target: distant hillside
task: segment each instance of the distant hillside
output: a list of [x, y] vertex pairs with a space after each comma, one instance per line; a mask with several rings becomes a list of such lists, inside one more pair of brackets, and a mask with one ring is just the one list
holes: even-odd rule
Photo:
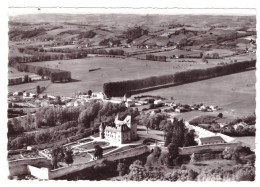
[[67, 22], [83, 24], [89, 24], [121, 25], [147, 25], [170, 24], [176, 24], [180, 23], [183, 24], [198, 25], [196, 24], [203, 25], [210, 25], [214, 24], [217, 25], [228, 26], [239, 25], [240, 22], [242, 27], [246, 21], [248, 27], [255, 27], [256, 21], [256, 16], [225, 16], [213, 15], [215, 16], [209, 15], [145, 15], [123, 14], [35, 14], [33, 15], [25, 15], [13, 16], [9, 17], [10, 21], [24, 22], [28, 22], [29, 19], [31, 23], [48, 22]]

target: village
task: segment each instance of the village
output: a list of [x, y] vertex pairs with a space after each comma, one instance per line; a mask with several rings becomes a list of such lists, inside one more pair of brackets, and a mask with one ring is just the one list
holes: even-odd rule
[[[163, 151], [167, 151], [167, 147], [165, 147], [165, 135], [162, 131], [152, 129], [148, 130], [142, 125], [132, 122], [131, 116], [128, 116], [120, 122], [118, 114], [112, 122], [104, 122], [99, 125], [96, 130], [89, 131], [88, 136], [74, 141], [66, 141], [67, 143], [61, 145], [60, 149], [63, 155], [65, 151], [71, 151], [71, 164], [59, 156], [53, 160], [56, 148], [39, 149], [31, 145], [24, 144], [22, 149], [17, 150], [10, 150], [8, 157], [9, 162], [10, 176], [29, 174], [34, 177], [41, 179], [48, 179], [60, 177], [70, 174], [89, 167], [98, 160], [104, 158], [109, 160], [113, 155], [117, 155], [117, 159], [128, 158], [130, 153], [137, 151], [134, 156], [152, 151], [158, 146]], [[222, 109], [217, 106], [204, 106], [203, 104], [185, 105], [172, 101], [168, 101], [163, 98], [146, 95], [129, 99], [126, 95], [122, 98], [107, 98], [104, 93], [100, 92], [96, 93], [90, 90], [87, 92], [80, 92], [72, 97], [57, 97], [45, 94], [41, 95], [28, 92], [15, 92], [9, 95], [9, 105], [12, 108], [35, 108], [39, 107], [70, 108], [78, 108], [92, 102], [111, 103], [117, 105], [123, 105], [128, 108], [148, 107], [140, 109], [141, 113], [148, 115], [168, 114], [166, 119], [173, 123], [175, 119], [175, 114], [188, 112], [196, 110], [202, 112], [215, 112]], [[185, 125], [189, 132], [193, 132], [195, 146], [187, 147], [179, 147], [179, 155], [185, 155], [208, 154], [218, 155], [228, 149], [234, 150], [238, 147], [248, 147], [254, 152], [254, 148], [247, 144], [236, 140], [233, 138], [224, 134], [212, 132], [197, 125], [193, 126], [186, 120]], [[15, 170], [15, 166], [20, 164], [19, 162], [28, 164], [23, 164], [24, 169], [20, 171]], [[249, 126], [244, 122], [239, 122], [234, 125], [235, 130], [241, 126]], [[39, 159], [46, 159], [43, 164], [33, 163]], [[15, 117], [18, 121], [21, 119], [25, 119], [27, 114]], [[52, 174], [52, 171], [59, 171], [63, 171], [58, 174]], [[229, 125], [221, 123], [221, 129]], [[73, 166], [80, 165], [79, 169]], [[212, 158], [215, 159], [214, 155]]]

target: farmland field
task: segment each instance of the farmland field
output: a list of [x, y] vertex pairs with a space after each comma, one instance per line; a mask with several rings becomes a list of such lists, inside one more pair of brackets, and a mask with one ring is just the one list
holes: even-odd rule
[[[252, 114], [255, 110], [256, 106], [255, 99], [256, 95], [255, 84], [256, 82], [255, 71], [249, 71], [240, 73], [224, 76], [202, 81], [186, 84], [178, 86], [146, 92], [145, 95], [160, 95], [161, 97], [168, 98], [173, 97], [175, 102], [179, 102], [183, 104], [195, 104], [203, 103], [206, 105], [216, 105], [224, 109], [221, 112], [225, 115], [232, 117], [237, 116], [244, 116]], [[193, 111], [179, 115], [181, 116], [183, 115], [189, 118], [189, 114], [194, 117]], [[197, 115], [208, 114], [204, 112], [197, 112]]]
[[[72, 60], [55, 61], [37, 62], [31, 64], [46, 67], [71, 71], [74, 81], [67, 83], [59, 83], [51, 84], [45, 92], [49, 94], [65, 96], [70, 96], [74, 93], [81, 91], [85, 91], [90, 89], [96, 92], [103, 90], [103, 84], [106, 82], [145, 78], [146, 77], [163, 75], [168, 74], [172, 74], [178, 71], [182, 71], [186, 69], [207, 68], [214, 66], [214, 64], [197, 63], [189, 62], [161, 62], [142, 60], [138, 60], [134, 58], [122, 59], [118, 58], [90, 57], [89, 58]], [[47, 81], [41, 81], [28, 84], [9, 86], [8, 88], [10, 92], [29, 89], [38, 85], [42, 86], [46, 86]], [[100, 70], [89, 72], [89, 69], [95, 69], [97, 68], [101, 68]]]

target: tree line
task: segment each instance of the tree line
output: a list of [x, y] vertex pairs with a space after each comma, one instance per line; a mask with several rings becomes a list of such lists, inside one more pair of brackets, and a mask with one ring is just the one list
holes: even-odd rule
[[39, 75], [42, 76], [46, 76], [50, 78], [52, 83], [53, 82], [59, 81], [60, 82], [71, 81], [71, 72], [62, 70], [49, 68], [45, 67], [37, 66], [29, 64], [18, 63], [18, 62], [13, 61], [9, 61], [9, 65], [16, 68], [18, 71], [34, 73]]
[[112, 82], [104, 83], [103, 88], [104, 93], [109, 97], [115, 96], [122, 96], [127, 93], [128, 93], [132, 90], [136, 90], [165, 84], [174, 83], [185, 83], [199, 80], [209, 78], [226, 75], [240, 72], [246, 70], [250, 68], [254, 68], [256, 64], [256, 59], [251, 61], [247, 61], [232, 63], [205, 69], [197, 69], [184, 71], [180, 72], [176, 72], [175, 74], [169, 75], [156, 76], [140, 79], [128, 80], [124, 81]]
[[159, 61], [161, 61], [166, 62], [166, 58], [168, 57], [164, 56], [160, 56], [150, 55], [146, 55], [146, 60]]

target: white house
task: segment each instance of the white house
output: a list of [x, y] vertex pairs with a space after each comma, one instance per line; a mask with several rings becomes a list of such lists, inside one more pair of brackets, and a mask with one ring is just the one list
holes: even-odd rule
[[242, 127], [244, 128], [248, 126], [249, 125], [244, 122], [239, 122], [241, 123], [238, 123], [233, 126], [236, 131], [237, 129], [237, 128], [241, 126]]
[[29, 97], [29, 93], [28, 92], [24, 92], [23, 95], [23, 97]]
[[208, 107], [213, 111], [216, 111], [218, 108], [218, 106], [214, 106], [212, 105]]
[[200, 106], [198, 110], [201, 110], [199, 111], [204, 110], [207, 108], [203, 105], [201, 106]]
[[154, 104], [161, 104], [162, 102], [162, 100], [156, 100], [155, 99]]
[[103, 100], [107, 98], [105, 94], [103, 92], [100, 92], [96, 93], [92, 93], [91, 97], [92, 95], [92, 98], [101, 99]]
[[135, 103], [131, 100], [127, 100], [125, 103], [126, 107], [131, 107], [135, 105]]

